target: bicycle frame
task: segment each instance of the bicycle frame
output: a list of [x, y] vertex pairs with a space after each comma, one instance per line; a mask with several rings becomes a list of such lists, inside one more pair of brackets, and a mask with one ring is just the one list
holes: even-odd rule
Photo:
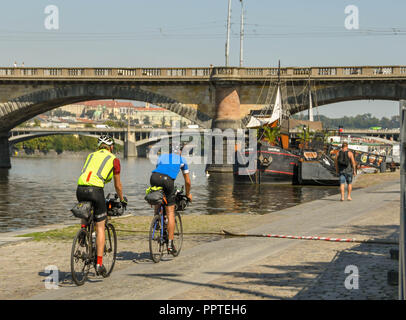
[[[161, 204], [158, 209], [157, 212], [157, 214], [159, 214], [161, 222], [160, 235], [160, 240], [161, 244], [163, 244], [164, 234], [163, 235], [165, 226], [164, 222], [165, 210], [165, 209], [163, 204]], [[153, 232], [152, 237], [154, 237], [156, 229], [156, 224], [155, 224]]]

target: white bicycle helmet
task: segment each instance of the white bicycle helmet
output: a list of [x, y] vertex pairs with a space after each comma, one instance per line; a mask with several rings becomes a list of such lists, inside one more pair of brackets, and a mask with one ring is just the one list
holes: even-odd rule
[[110, 146], [114, 144], [114, 139], [109, 135], [101, 135], [98, 139], [98, 146], [99, 148], [101, 144], [106, 144], [104, 145]]

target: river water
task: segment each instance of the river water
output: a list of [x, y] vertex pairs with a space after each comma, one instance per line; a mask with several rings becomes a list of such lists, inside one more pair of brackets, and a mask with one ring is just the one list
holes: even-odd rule
[[[12, 168], [8, 170], [0, 170], [0, 232], [12, 231], [56, 223], [64, 223], [79, 222], [73, 216], [70, 211], [76, 201], [76, 183], [85, 158], [72, 158], [53, 159], [45, 158], [11, 158]], [[266, 214], [302, 203], [338, 193], [338, 187], [322, 187], [279, 185], [248, 185], [234, 184], [231, 176], [215, 175], [206, 176], [204, 165], [190, 164], [193, 202], [183, 214]], [[144, 201], [145, 190], [149, 185], [150, 174], [155, 166], [149, 159], [141, 158], [121, 159], [123, 190], [129, 201], [127, 213], [135, 215], [152, 215], [152, 208]], [[114, 192], [114, 186], [112, 182], [105, 186], [105, 193]], [[176, 185], [183, 185], [183, 178], [179, 173]]]

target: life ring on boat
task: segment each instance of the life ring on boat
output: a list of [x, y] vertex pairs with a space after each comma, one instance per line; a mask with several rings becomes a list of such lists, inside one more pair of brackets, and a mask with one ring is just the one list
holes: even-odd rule
[[259, 157], [258, 158], [258, 159], [261, 165], [266, 167], [270, 165], [272, 161], [273, 160], [271, 155], [267, 156], [269, 157], [264, 157], [261, 153]]

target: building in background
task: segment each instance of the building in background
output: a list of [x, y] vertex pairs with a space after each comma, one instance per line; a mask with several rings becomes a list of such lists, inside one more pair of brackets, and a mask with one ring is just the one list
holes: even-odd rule
[[121, 120], [125, 121], [130, 120], [131, 125], [140, 125], [158, 127], [172, 126], [173, 122], [179, 122], [182, 126], [186, 126], [192, 123], [191, 121], [183, 117], [164, 108], [153, 106], [147, 103], [145, 106], [134, 106], [132, 102], [123, 102], [112, 100], [94, 100], [92, 101], [81, 102], [60, 107], [51, 111], [51, 115], [64, 116], [72, 116], [78, 118], [85, 118], [97, 121], [117, 120]]

